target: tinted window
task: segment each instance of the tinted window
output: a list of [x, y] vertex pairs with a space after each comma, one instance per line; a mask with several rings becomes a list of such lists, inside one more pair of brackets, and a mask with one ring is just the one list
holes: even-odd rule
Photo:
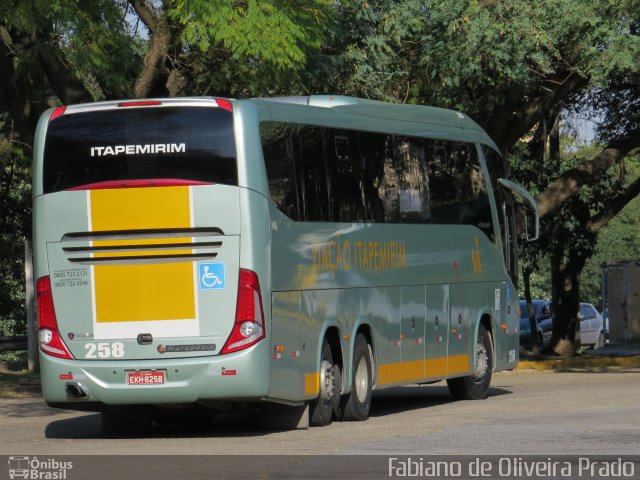
[[500, 234], [502, 238], [503, 254], [505, 262], [505, 266], [514, 284], [517, 288], [519, 277], [518, 273], [517, 256], [518, 250], [514, 206], [514, 202], [512, 197], [499, 187], [497, 179], [502, 178], [506, 178], [506, 170], [504, 161], [498, 152], [489, 146], [483, 145], [482, 150], [494, 193], [497, 206]]
[[325, 162], [325, 172], [328, 189], [329, 201], [332, 206], [330, 217], [326, 219], [342, 222], [360, 222], [365, 220], [365, 210], [362, 185], [362, 174], [359, 143], [359, 136], [357, 132], [331, 129], [324, 129], [328, 146], [323, 160], [318, 159], [318, 163]]
[[43, 189], [47, 193], [104, 181], [170, 178], [237, 185], [236, 152], [234, 143], [232, 113], [222, 109], [209, 107], [156, 107], [111, 110], [70, 114], [59, 117], [50, 123], [45, 144]]
[[363, 171], [363, 192], [365, 200], [366, 220], [370, 222], [398, 222], [400, 218], [399, 191], [399, 180], [396, 170], [394, 155], [393, 139], [391, 135], [362, 132], [360, 136], [360, 158]]
[[298, 219], [305, 221], [319, 221], [331, 219], [334, 204], [330, 198], [327, 171], [327, 156], [325, 136], [325, 129], [318, 127], [304, 127], [294, 126], [292, 131], [293, 135], [291, 139], [296, 176], [297, 191], [299, 199], [299, 206]]
[[272, 199], [278, 208], [294, 220], [308, 221], [467, 224], [475, 225], [493, 239], [493, 225], [486, 183], [474, 144], [366, 132], [350, 131], [313, 126], [265, 122], [260, 125], [263, 148]]
[[394, 169], [393, 175], [397, 180], [398, 191], [399, 217], [400, 222], [431, 222], [431, 199], [429, 190], [430, 180], [427, 175], [427, 148], [423, 139], [404, 137], [394, 137]]
[[289, 125], [271, 122], [261, 124], [261, 132], [263, 152], [266, 162], [267, 173], [271, 198], [278, 208], [288, 217], [297, 219], [300, 211], [296, 179], [296, 168], [293, 159], [293, 147], [291, 129]]
[[594, 307], [593, 307], [589, 305], [581, 305], [580, 308], [580, 314], [581, 318], [593, 318], [596, 316], [596, 312], [594, 311]]

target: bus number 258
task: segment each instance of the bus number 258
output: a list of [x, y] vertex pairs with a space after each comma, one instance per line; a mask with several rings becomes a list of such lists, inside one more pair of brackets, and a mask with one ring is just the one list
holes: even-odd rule
[[122, 358], [124, 355], [124, 344], [121, 342], [107, 343], [109, 342], [100, 342], [98, 343], [88, 343], [84, 346], [86, 351], [85, 358]]

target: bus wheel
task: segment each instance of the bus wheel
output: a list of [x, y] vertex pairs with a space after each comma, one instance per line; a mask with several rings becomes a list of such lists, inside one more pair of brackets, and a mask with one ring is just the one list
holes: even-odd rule
[[310, 423], [314, 426], [325, 426], [331, 423], [334, 410], [337, 410], [340, 397], [341, 379], [338, 366], [334, 365], [330, 345], [325, 337], [322, 347], [322, 353], [320, 369], [320, 391], [318, 397], [312, 401], [310, 406], [311, 412]]
[[351, 392], [342, 399], [340, 411], [343, 420], [352, 421], [362, 421], [368, 418], [371, 404], [372, 390], [373, 367], [368, 342], [363, 334], [358, 334], [355, 339], [354, 350]]
[[493, 364], [493, 353], [490, 335], [486, 330], [484, 326], [480, 325], [478, 333], [478, 337], [476, 345], [476, 369], [473, 375], [464, 377], [449, 379], [447, 381], [448, 387], [451, 394], [456, 400], [477, 400], [486, 398], [488, 390], [491, 380]]

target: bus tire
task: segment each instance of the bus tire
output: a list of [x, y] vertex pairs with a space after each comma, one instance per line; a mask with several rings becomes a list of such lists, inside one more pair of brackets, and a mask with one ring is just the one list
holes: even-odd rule
[[[312, 426], [325, 426], [331, 423], [334, 412], [338, 407], [340, 398], [341, 378], [338, 367], [333, 363], [333, 357], [331, 349], [326, 337], [323, 342], [322, 349], [320, 371], [320, 390], [317, 398], [310, 403], [310, 422]], [[338, 374], [335, 373], [337, 369]]]
[[457, 378], [447, 379], [447, 385], [452, 396], [457, 400], [474, 400], [485, 399], [490, 385], [494, 361], [493, 356], [492, 342], [489, 334], [483, 325], [480, 325], [476, 345], [476, 370], [473, 375]]
[[364, 335], [360, 333], [356, 337], [354, 345], [352, 380], [350, 393], [342, 398], [339, 418], [343, 420], [348, 421], [365, 421], [369, 416], [372, 394], [372, 387], [373, 369], [372, 360], [368, 343]]

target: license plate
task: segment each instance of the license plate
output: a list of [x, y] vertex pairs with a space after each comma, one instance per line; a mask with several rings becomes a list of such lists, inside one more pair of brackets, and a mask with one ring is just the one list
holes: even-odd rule
[[166, 375], [165, 371], [138, 371], [136, 372], [127, 372], [127, 383], [130, 385], [151, 385], [164, 384], [166, 379]]

